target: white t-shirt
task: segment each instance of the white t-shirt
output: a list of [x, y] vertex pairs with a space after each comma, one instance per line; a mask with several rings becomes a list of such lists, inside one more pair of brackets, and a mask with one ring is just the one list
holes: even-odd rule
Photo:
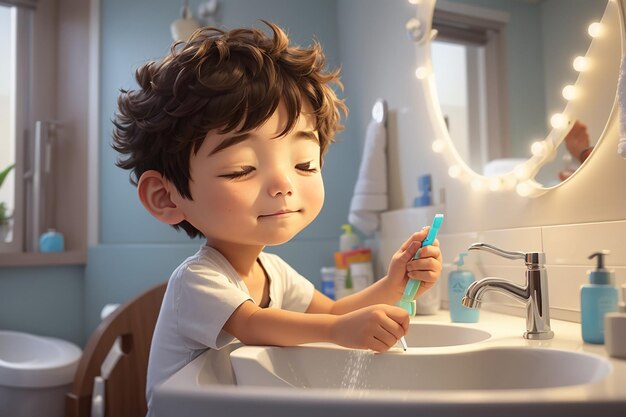
[[[197, 253], [184, 261], [172, 274], [169, 280], [153, 336], [148, 363], [146, 392], [148, 404], [148, 416], [152, 415], [150, 408], [153, 388], [181, 369], [207, 349], [220, 349], [237, 339], [221, 329], [231, 315], [243, 302], [252, 299], [243, 280], [224, 256], [215, 249], [204, 245]], [[268, 308], [276, 308], [298, 312], [305, 312], [313, 298], [314, 288], [311, 282], [299, 274], [277, 255], [261, 252], [258, 259], [268, 275], [270, 302]]]

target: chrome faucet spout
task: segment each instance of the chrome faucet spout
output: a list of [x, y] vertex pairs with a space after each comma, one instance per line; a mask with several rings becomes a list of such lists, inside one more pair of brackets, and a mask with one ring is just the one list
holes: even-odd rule
[[502, 278], [492, 277], [488, 277], [479, 281], [473, 282], [468, 288], [465, 295], [462, 300], [464, 306], [472, 308], [476, 308], [480, 306], [482, 302], [482, 298], [485, 293], [489, 291], [494, 291], [502, 293], [524, 303], [530, 298], [529, 290], [527, 286], [521, 286]]
[[525, 284], [519, 285], [509, 280], [495, 277], [488, 277], [472, 283], [468, 288], [461, 302], [465, 307], [477, 308], [481, 306], [484, 294], [489, 291], [496, 291], [507, 295], [525, 304], [527, 308], [526, 327], [525, 338], [542, 340], [552, 338], [554, 334], [550, 328], [547, 279], [547, 273], [545, 267], [545, 254], [541, 252], [533, 252], [527, 253], [506, 251], [485, 243], [474, 243], [467, 250], [483, 250], [508, 259], [523, 259], [526, 265]]

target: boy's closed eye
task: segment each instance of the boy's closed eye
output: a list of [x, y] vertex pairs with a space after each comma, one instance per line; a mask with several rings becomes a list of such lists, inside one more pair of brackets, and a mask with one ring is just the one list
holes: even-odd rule
[[306, 172], [309, 173], [314, 173], [318, 172], [318, 168], [314, 166], [314, 162], [313, 161], [309, 161], [307, 162], [298, 164], [294, 167], [300, 171]]
[[256, 170], [257, 169], [251, 166], [241, 166], [240, 170], [225, 174], [219, 175], [219, 177], [230, 179], [234, 179], [246, 177]]

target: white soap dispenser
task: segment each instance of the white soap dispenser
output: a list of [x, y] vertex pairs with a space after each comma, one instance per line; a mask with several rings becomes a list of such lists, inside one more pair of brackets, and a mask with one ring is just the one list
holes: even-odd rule
[[344, 233], [340, 236], [339, 247], [340, 252], [345, 252], [357, 249], [361, 247], [361, 243], [359, 238], [353, 231], [352, 225], [348, 224], [345, 224], [340, 227], [343, 229]]

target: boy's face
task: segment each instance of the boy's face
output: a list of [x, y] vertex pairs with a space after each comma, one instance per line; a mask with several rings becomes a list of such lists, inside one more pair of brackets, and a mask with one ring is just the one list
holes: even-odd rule
[[176, 195], [171, 198], [183, 212], [186, 219], [207, 237], [208, 243], [217, 247], [221, 244], [236, 244], [260, 246], [281, 244], [289, 240], [314, 220], [321, 210], [324, 199], [324, 190], [320, 167], [320, 148], [315, 129], [315, 118], [310, 112], [310, 106], [305, 105], [295, 126], [286, 136], [276, 138], [286, 124], [286, 109], [282, 103], [265, 124], [244, 136], [237, 134], [219, 134], [211, 130], [197, 153], [190, 158], [190, 189], [193, 200], [188, 200]]

